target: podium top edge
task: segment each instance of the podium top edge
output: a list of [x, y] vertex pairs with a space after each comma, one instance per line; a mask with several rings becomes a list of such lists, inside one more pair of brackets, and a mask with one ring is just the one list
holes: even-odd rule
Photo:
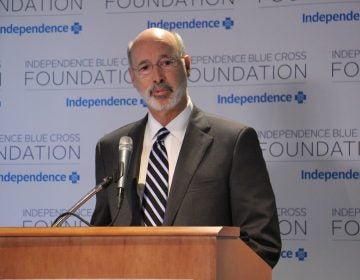
[[53, 227], [55, 228], [47, 227], [0, 227], [0, 237], [37, 237], [46, 236], [50, 237], [83, 236], [202, 236], [225, 237], [240, 237], [240, 228], [236, 227], [180, 227], [170, 226], [168, 227]]

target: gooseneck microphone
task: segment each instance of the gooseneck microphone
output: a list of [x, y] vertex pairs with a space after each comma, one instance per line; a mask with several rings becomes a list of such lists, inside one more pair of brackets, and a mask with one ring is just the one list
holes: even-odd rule
[[91, 226], [88, 222], [75, 213], [80, 207], [97, 193], [102, 190], [104, 189], [117, 179], [117, 176], [108, 176], [104, 178], [103, 178], [102, 182], [101, 182], [97, 185], [88, 193], [83, 197], [73, 206], [67, 211], [58, 216], [52, 224], [51, 226], [54, 227], [60, 227], [70, 216], [74, 216], [76, 217], [89, 226]]
[[[102, 190], [109, 186], [113, 182], [118, 181], [118, 214], [121, 207], [122, 202], [124, 194], [124, 190], [128, 174], [128, 170], [131, 158], [133, 147], [133, 142], [131, 138], [127, 136], [122, 136], [119, 142], [119, 172], [117, 172], [111, 176], [106, 177], [88, 193], [83, 197], [72, 207], [67, 211], [58, 216], [52, 224], [51, 227], [60, 227], [71, 215], [76, 217], [89, 226], [92, 225], [75, 213], [80, 207], [97, 193]], [[111, 225], [115, 222], [116, 218], [115, 218], [110, 225]]]
[[128, 175], [128, 171], [133, 149], [133, 142], [131, 138], [127, 136], [124, 136], [120, 138], [119, 145], [119, 168], [120, 178], [118, 182], [118, 206], [117, 204], [118, 209], [120, 209], [122, 202], [124, 194], [124, 190], [126, 183]]

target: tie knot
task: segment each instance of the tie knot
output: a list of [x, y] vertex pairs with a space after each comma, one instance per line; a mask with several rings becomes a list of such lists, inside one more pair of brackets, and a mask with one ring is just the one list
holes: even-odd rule
[[163, 142], [166, 137], [170, 132], [164, 127], [160, 129], [157, 134], [157, 142]]

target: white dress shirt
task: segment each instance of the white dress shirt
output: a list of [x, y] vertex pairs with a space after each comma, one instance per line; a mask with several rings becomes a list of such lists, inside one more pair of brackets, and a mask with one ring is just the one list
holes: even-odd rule
[[[193, 106], [189, 96], [186, 108], [174, 119], [169, 123], [166, 127], [170, 133], [165, 139], [164, 143], [167, 151], [169, 167], [169, 192], [171, 185], [172, 181], [174, 172], [176, 165], [189, 119]], [[143, 146], [141, 158], [140, 167], [139, 178], [138, 183], [142, 193], [144, 187], [145, 185], [146, 175], [149, 157], [151, 150], [153, 145], [156, 140], [156, 135], [159, 130], [163, 127], [160, 123], [155, 120], [153, 116], [149, 112], [148, 119], [145, 130]], [[140, 197], [142, 197], [141, 193]]]

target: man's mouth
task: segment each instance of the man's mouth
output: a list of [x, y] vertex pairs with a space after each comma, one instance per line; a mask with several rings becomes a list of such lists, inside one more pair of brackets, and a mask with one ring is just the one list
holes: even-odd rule
[[150, 95], [154, 97], [164, 97], [168, 95], [168, 94], [172, 92], [172, 88], [167, 86], [163, 87], [164, 86], [158, 86], [156, 87], [155, 87], [151, 90]]

